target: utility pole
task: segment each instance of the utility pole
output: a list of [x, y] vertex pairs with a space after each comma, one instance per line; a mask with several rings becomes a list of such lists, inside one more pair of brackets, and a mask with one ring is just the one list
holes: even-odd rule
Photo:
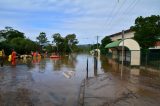
[[88, 57], [87, 59], [87, 64], [86, 68], [87, 74], [86, 72], [86, 77], [88, 80]]
[[122, 54], [121, 58], [122, 62], [121, 71], [121, 79], [122, 77], [123, 71], [123, 67], [124, 61], [123, 63], [124, 53], [124, 30], [122, 30], [122, 44], [123, 42], [122, 47]]
[[97, 51], [98, 49], [98, 40], [99, 36], [97, 36]]

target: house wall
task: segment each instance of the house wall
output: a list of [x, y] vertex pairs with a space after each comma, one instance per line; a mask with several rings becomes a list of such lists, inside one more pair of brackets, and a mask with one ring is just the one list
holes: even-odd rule
[[160, 48], [160, 41], [157, 41], [155, 44], [155, 48]]
[[[133, 38], [134, 37], [134, 33], [136, 32], [132, 31], [131, 32], [125, 33], [124, 34], [124, 38]], [[110, 37], [112, 41], [115, 41], [119, 39], [122, 39], [122, 34], [118, 34], [120, 35], [112, 36]]]

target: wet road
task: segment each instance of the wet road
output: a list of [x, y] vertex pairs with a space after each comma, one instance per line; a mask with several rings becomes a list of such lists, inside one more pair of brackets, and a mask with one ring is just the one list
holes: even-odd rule
[[[7, 66], [0, 68], [0, 106], [76, 106], [78, 102], [79, 98], [80, 86], [82, 81], [86, 76], [86, 62], [88, 57], [89, 63], [89, 77], [93, 77], [95, 78], [104, 73], [104, 75], [112, 75], [111, 78], [120, 77], [119, 66], [117, 63], [103, 57], [98, 59], [97, 63], [98, 65], [97, 67], [93, 66], [95, 61], [93, 57], [88, 55], [82, 54], [78, 55], [74, 55], [70, 56], [66, 56], [59, 60], [49, 59], [45, 59], [30, 62], [29, 60], [24, 62], [28, 64], [20, 64], [21, 62], [15, 67]], [[129, 71], [124, 71], [124, 79], [129, 78], [131, 82], [124, 82], [124, 84], [133, 83], [142, 84], [150, 87], [154, 89], [159, 93], [160, 85], [159, 81], [160, 77], [159, 72], [155, 72], [151, 71], [133, 69]], [[68, 77], [64, 74], [70, 71], [74, 72], [74, 74]], [[142, 76], [143, 80], [138, 80]], [[113, 83], [119, 83], [118, 79], [117, 81]], [[157, 97], [154, 98], [157, 100]], [[94, 82], [96, 83], [96, 79]], [[151, 80], [148, 79], [153, 79]], [[96, 88], [99, 89], [101, 88]]]
[[[83, 55], [75, 55], [63, 57], [62, 59], [46, 59], [29, 61], [24, 62], [28, 64], [23, 64], [23, 61], [19, 62], [19, 60], [17, 66], [13, 67], [9, 66], [5, 66], [2, 68], [0, 68], [0, 106], [33, 106], [31, 105], [38, 106], [76, 106], [78, 98], [81, 81], [85, 78], [86, 74], [86, 64], [87, 56], [89, 59], [89, 63], [92, 64], [88, 69], [93, 70], [93, 58], [90, 56], [85, 55], [81, 54]], [[71, 71], [74, 73], [68, 78], [63, 74], [69, 71]], [[89, 75], [92, 76], [94, 72], [90, 71]], [[98, 71], [101, 72], [103, 71]]]

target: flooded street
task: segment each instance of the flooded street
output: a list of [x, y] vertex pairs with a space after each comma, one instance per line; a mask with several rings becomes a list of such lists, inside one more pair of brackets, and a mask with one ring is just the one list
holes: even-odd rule
[[[142, 69], [132, 68], [125, 68], [123, 72], [123, 76], [121, 78], [120, 71], [120, 65], [112, 60], [105, 57], [98, 58], [97, 62], [92, 55], [80, 54], [78, 55], [74, 54], [73, 55], [67, 56], [60, 59], [52, 59], [48, 58], [37, 61], [27, 62], [27, 64], [19, 64], [15, 67], [9, 66], [5, 66], [0, 69], [0, 106], [75, 106], [79, 105], [79, 99], [82, 99], [81, 105], [90, 106], [97, 106], [120, 105], [125, 106], [132, 105], [136, 105], [136, 104], [140, 106], [144, 105], [148, 106], [152, 105], [157, 106], [160, 104], [160, 75], [159, 71], [148, 71], [143, 68]], [[86, 67], [87, 57], [88, 61], [89, 79], [85, 82], [85, 86], [83, 86], [83, 81], [86, 77]], [[95, 62], [99, 65], [94, 66]], [[82, 94], [82, 97], [79, 97], [79, 94]]]

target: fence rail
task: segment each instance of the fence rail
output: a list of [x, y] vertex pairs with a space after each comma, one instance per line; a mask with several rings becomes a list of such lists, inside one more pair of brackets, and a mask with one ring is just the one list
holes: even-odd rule
[[147, 52], [145, 53], [141, 53], [141, 65], [147, 67], [154, 68], [159, 70], [160, 68], [160, 53], [158, 52], [159, 53]]
[[[140, 60], [141, 64], [139, 65], [149, 68], [151, 68], [160, 70], [160, 52], [141, 52], [141, 56]], [[118, 57], [114, 59], [116, 60], [116, 61], [120, 63], [122, 62], [118, 59], [122, 56], [120, 55], [118, 55], [113, 57]], [[108, 58], [112, 58], [113, 54], [109, 53], [106, 55]], [[129, 66], [129, 61], [127, 60], [124, 65]], [[128, 58], [129, 58], [130, 55], [125, 56]]]

